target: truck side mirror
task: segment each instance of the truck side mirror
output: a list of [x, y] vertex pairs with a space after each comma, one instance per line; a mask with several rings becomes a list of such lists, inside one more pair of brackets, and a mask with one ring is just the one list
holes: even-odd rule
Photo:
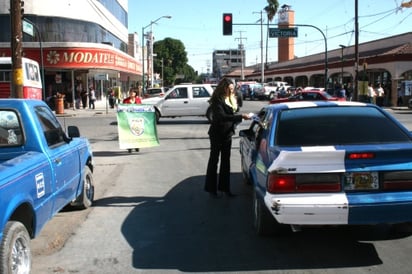
[[76, 126], [68, 126], [68, 135], [71, 139], [72, 138], [80, 137], [80, 132], [78, 127]]

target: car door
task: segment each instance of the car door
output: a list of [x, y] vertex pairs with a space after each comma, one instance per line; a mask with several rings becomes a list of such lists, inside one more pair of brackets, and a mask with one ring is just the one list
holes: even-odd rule
[[162, 103], [162, 116], [177, 116], [190, 115], [191, 112], [190, 107], [189, 88], [187, 87], [176, 87], [166, 96], [164, 101]]
[[[252, 181], [256, 183], [258, 180], [258, 173], [262, 163], [261, 154], [258, 152], [261, 148], [262, 143], [263, 133], [266, 127], [265, 125], [264, 118], [266, 114], [266, 110], [262, 109], [258, 114], [258, 118], [253, 120], [250, 127], [247, 131], [247, 137], [248, 141], [242, 142], [242, 146], [241, 149], [243, 157], [242, 158], [242, 164], [246, 169], [250, 169], [249, 173], [252, 177]], [[266, 140], [263, 141], [266, 143]]]
[[191, 105], [190, 107], [192, 111], [193, 115], [205, 115], [209, 106], [209, 100], [211, 96], [211, 94], [208, 89], [204, 86], [193, 86], [192, 89], [192, 99], [190, 103]]
[[76, 192], [80, 178], [80, 160], [75, 148], [68, 142], [66, 142], [67, 138], [59, 122], [52, 112], [47, 107], [36, 107], [36, 113], [44, 134], [46, 142], [45, 147], [45, 151], [49, 156], [52, 168], [54, 173], [55, 181], [53, 192], [55, 196], [55, 210], [59, 210], [66, 205], [70, 198]]

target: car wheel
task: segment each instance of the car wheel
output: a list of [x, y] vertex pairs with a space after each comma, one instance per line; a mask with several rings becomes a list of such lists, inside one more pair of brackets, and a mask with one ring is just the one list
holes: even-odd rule
[[6, 224], [3, 233], [3, 238], [0, 247], [0, 273], [25, 273], [29, 274], [31, 270], [31, 260], [30, 237], [25, 227], [22, 223], [15, 221], [11, 221]]
[[85, 209], [90, 207], [92, 205], [94, 197], [94, 182], [93, 175], [89, 167], [85, 165], [83, 177], [83, 183], [82, 181], [83, 187], [82, 192], [72, 204], [71, 202], [71, 206], [74, 207], [81, 209]]
[[213, 113], [210, 107], [207, 109], [206, 115], [206, 119], [207, 118], [209, 123], [211, 123], [213, 120]]
[[253, 197], [253, 209], [254, 225], [256, 232], [259, 236], [271, 236], [277, 234], [281, 230], [282, 225], [277, 222], [266, 207], [264, 203], [263, 198], [259, 197], [259, 196], [255, 189]]

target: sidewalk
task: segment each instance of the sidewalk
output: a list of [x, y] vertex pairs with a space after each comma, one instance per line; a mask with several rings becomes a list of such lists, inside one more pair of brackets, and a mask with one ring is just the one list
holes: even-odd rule
[[90, 108], [82, 109], [84, 108], [76, 109], [72, 107], [70, 108], [65, 108], [63, 114], [56, 114], [57, 117], [88, 117], [106, 115], [116, 115], [116, 109], [110, 108], [109, 104], [106, 105], [106, 101], [104, 100], [100, 100], [95, 102], [95, 109], [88, 109]]

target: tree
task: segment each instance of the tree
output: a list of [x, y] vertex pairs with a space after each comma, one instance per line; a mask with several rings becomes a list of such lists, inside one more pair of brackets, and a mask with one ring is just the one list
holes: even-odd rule
[[166, 38], [163, 40], [158, 41], [153, 44], [153, 52], [156, 53], [156, 57], [154, 60], [154, 72], [161, 74], [162, 70], [162, 61], [163, 63], [163, 80], [165, 86], [172, 85], [176, 83], [176, 78], [179, 78], [179, 81], [184, 82], [190, 82], [197, 78], [193, 68], [187, 64], [188, 62], [187, 53], [185, 50], [184, 44], [179, 40], [174, 39], [170, 38]]
[[278, 1], [276, 0], [267, 0], [268, 5], [265, 7], [264, 8], [264, 9], [266, 12], [268, 20], [267, 21], [267, 26], [266, 45], [266, 56], [265, 63], [267, 66], [268, 56], [268, 42], [269, 34], [268, 36], [269, 28], [269, 22], [271, 22], [274, 18], [277, 12], [279, 5]]

